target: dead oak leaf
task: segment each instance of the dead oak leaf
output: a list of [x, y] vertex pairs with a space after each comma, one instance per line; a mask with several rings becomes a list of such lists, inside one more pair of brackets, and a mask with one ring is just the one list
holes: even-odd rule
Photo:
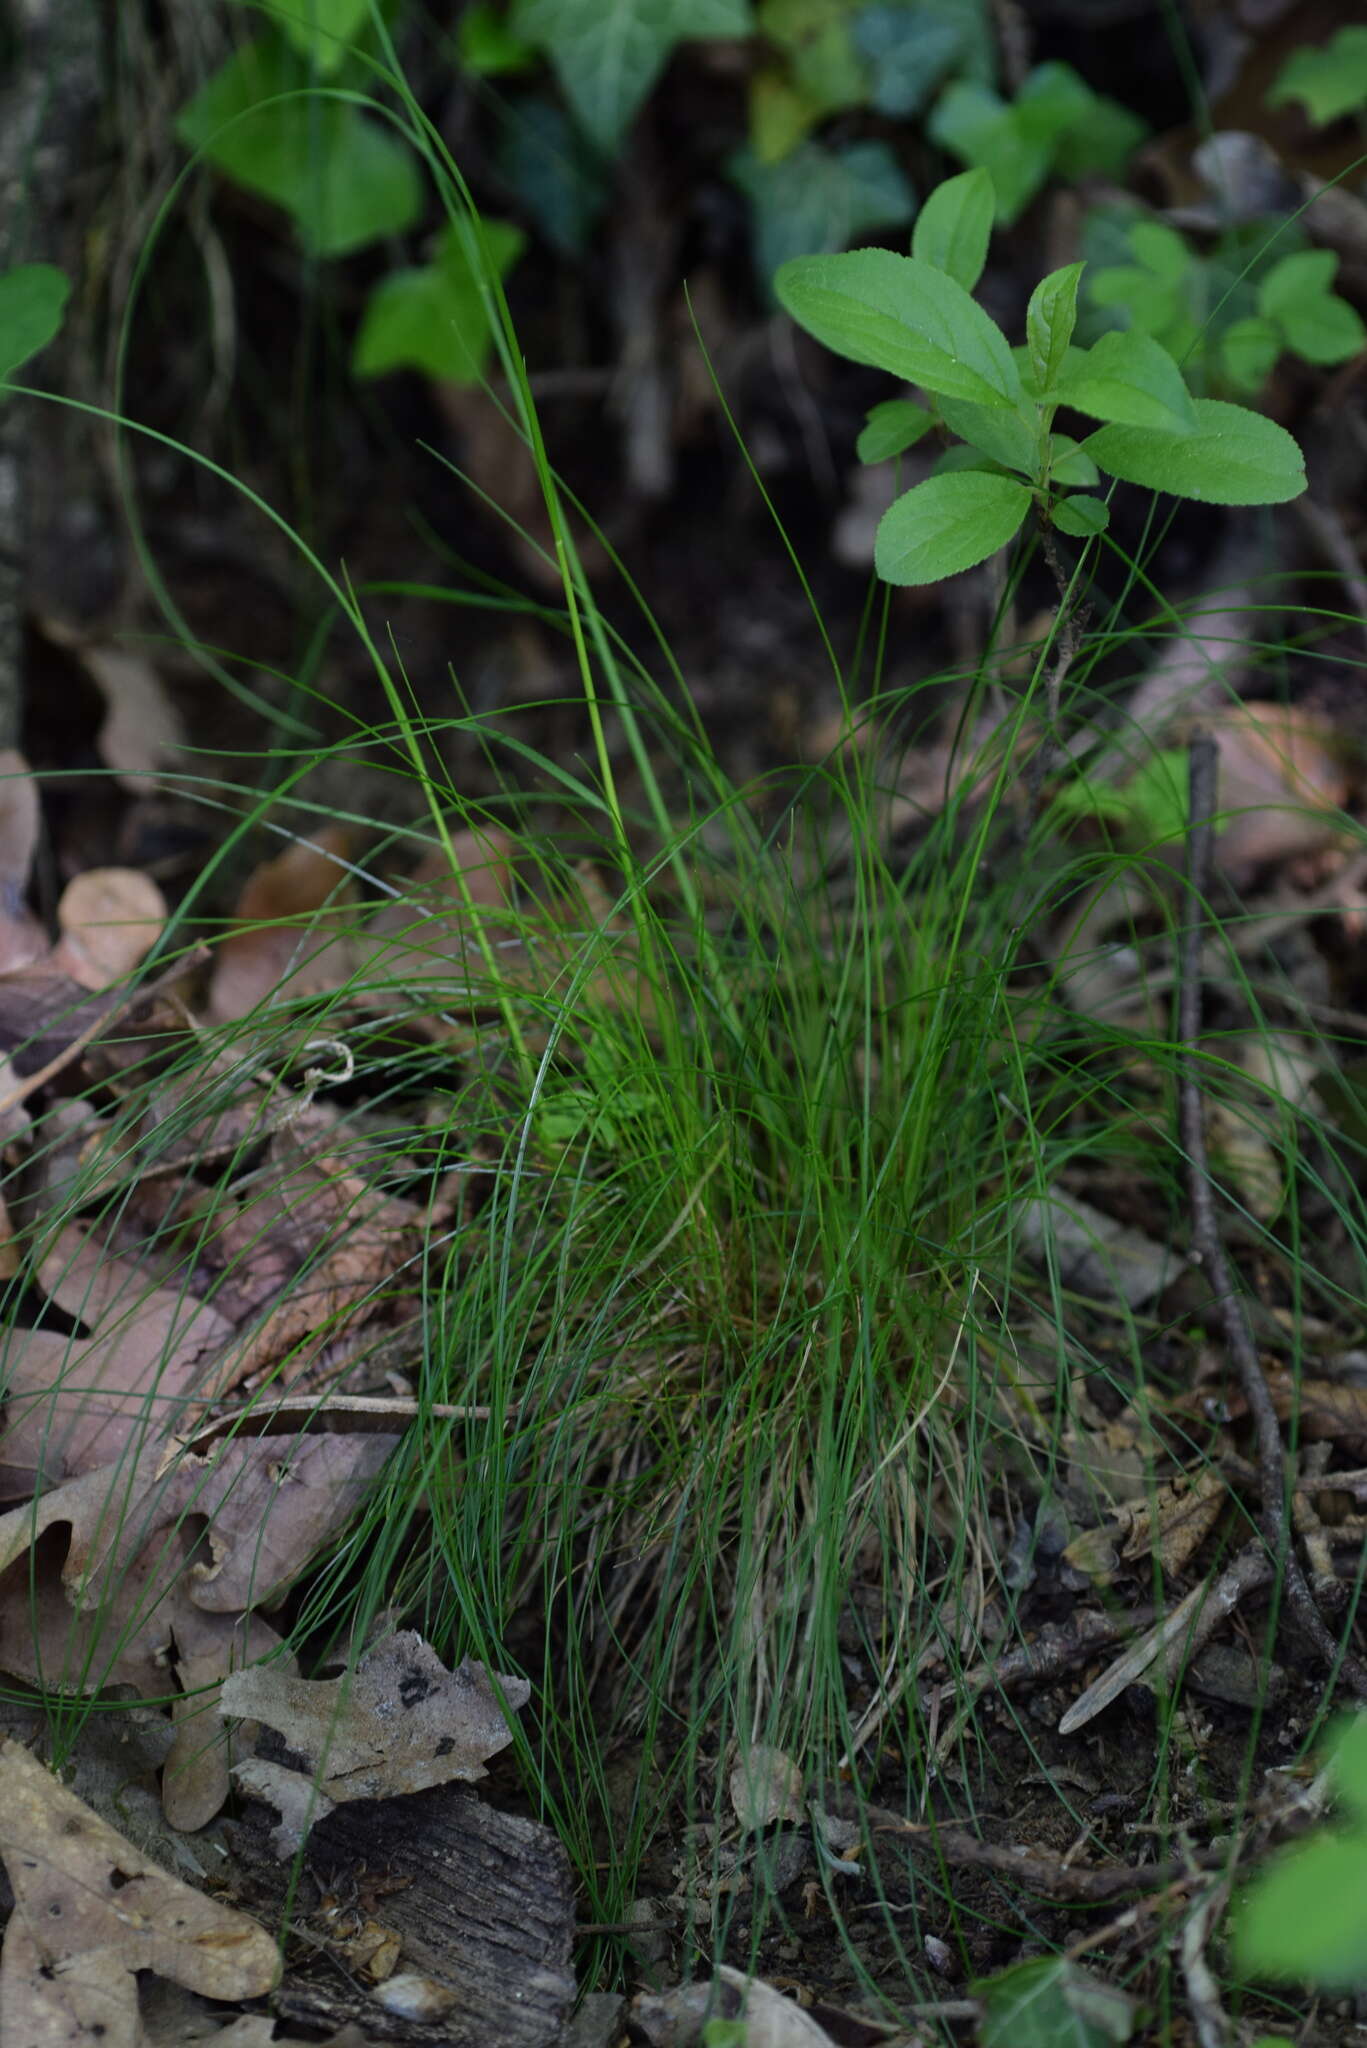
[[276, 1945], [266, 1931], [244, 1915], [194, 1891], [145, 1857], [65, 1788], [21, 1744], [0, 1742], [0, 1849], [16, 1900], [0, 1953], [0, 2039], [30, 2048], [98, 2042], [101, 2048], [139, 2048], [145, 2037], [139, 2016], [137, 1971], [151, 1971], [210, 1998], [226, 2001], [260, 1997], [272, 1989], [280, 1974]]
[[332, 1680], [306, 1681], [266, 1665], [231, 1674], [222, 1687], [223, 1711], [272, 1726], [308, 1764], [308, 1773], [253, 1759], [234, 1767], [239, 1784], [279, 1807], [283, 1824], [272, 1837], [283, 1853], [293, 1850], [311, 1825], [338, 1804], [360, 1799], [379, 1799], [485, 1775], [484, 1762], [512, 1739], [508, 1714], [523, 1707], [531, 1690], [526, 1680], [500, 1675], [496, 1688], [484, 1666], [467, 1658], [450, 1672], [416, 1631], [402, 1631], [380, 1640], [360, 1659], [354, 1671]]

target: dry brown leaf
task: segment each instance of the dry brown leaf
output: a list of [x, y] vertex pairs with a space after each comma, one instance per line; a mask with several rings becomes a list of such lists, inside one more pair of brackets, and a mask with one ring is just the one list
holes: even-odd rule
[[101, 760], [116, 773], [122, 787], [135, 795], [146, 793], [148, 778], [180, 764], [185, 738], [180, 715], [157, 670], [141, 655], [89, 642], [58, 620], [48, 617], [41, 622], [46, 636], [73, 656], [95, 684], [104, 700], [106, 714], [95, 740]]
[[354, 1672], [328, 1681], [304, 1681], [265, 1665], [232, 1674], [223, 1684], [223, 1712], [265, 1722], [308, 1762], [309, 1774], [253, 1759], [234, 1769], [240, 1784], [279, 1807], [283, 1821], [273, 1838], [285, 1854], [331, 1806], [358, 1799], [376, 1799], [484, 1776], [484, 1761], [512, 1740], [506, 1713], [520, 1709], [531, 1693], [528, 1681], [500, 1675], [496, 1690], [484, 1666], [467, 1658], [451, 1673], [416, 1632], [404, 1631], [380, 1640], [359, 1661]]
[[743, 1832], [760, 1831], [778, 1820], [800, 1822], [803, 1818], [804, 1775], [801, 1769], [783, 1750], [771, 1746], [756, 1743], [743, 1750], [731, 1771], [728, 1788], [733, 1810]]
[[45, 956], [49, 944], [43, 926], [26, 906], [25, 898], [41, 822], [38, 788], [23, 755], [13, 749], [0, 749], [0, 973], [12, 973]]
[[160, 938], [168, 915], [166, 902], [155, 882], [137, 869], [100, 867], [76, 876], [66, 887], [58, 904], [57, 919], [62, 936], [49, 957], [48, 966], [92, 990], [102, 990], [127, 979]]
[[103, 2048], [138, 2048], [143, 2036], [138, 2011], [137, 1971], [152, 1971], [211, 1998], [226, 2001], [263, 1997], [280, 1975], [276, 1945], [265, 1930], [242, 1914], [194, 1891], [147, 1859], [68, 1791], [21, 1744], [0, 1742], [0, 1849], [16, 1899], [0, 1955], [0, 2039], [16, 2048], [71, 2048], [82, 2041]]
[[236, 906], [236, 926], [216, 947], [208, 1000], [209, 1016], [218, 1022], [239, 1019], [264, 1003], [333, 990], [353, 976], [354, 913], [350, 877], [344, 858], [349, 841], [344, 827], [322, 826], [312, 843], [293, 842], [280, 855], [259, 865], [249, 877]]
[[1219, 834], [1215, 858], [1236, 884], [1245, 884], [1259, 867], [1328, 849], [1340, 841], [1344, 822], [1341, 814], [1350, 794], [1348, 774], [1338, 751], [1333, 721], [1307, 708], [1250, 700], [1226, 707], [1210, 722], [1219, 748], [1219, 806], [1222, 813], [1234, 812]]

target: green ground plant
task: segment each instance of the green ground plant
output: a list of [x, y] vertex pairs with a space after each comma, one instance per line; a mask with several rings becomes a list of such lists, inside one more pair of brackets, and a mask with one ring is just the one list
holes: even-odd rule
[[[1154, 933], [1170, 936], [1169, 811], [1132, 799], [1123, 849], [1060, 842], [1055, 812], [1018, 803], [1021, 755], [1038, 747], [1060, 619], [1016, 680], [1000, 631], [1036, 533], [1111, 547], [1099, 477], [1220, 504], [1275, 504], [1304, 488], [1295, 440], [1247, 409], [1193, 397], [1169, 352], [1146, 334], [1073, 344], [1080, 264], [1040, 280], [1017, 349], [973, 300], [1000, 200], [984, 168], [948, 181], [923, 206], [909, 258], [881, 250], [798, 260], [779, 274], [779, 299], [819, 340], [930, 395], [874, 408], [860, 453], [887, 460], [943, 428], [959, 444], [886, 515], [865, 631], [845, 658], [827, 641], [844, 727], [826, 759], [737, 787], [716, 755], [661, 635], [649, 663], [620, 637], [582, 567], [503, 290], [506, 253], [377, 32], [376, 54], [402, 112], [402, 148], [431, 174], [549, 512], [561, 601], [534, 610], [575, 661], [589, 743], [586, 761], [553, 760], [466, 703], [459, 676], [433, 712], [373, 622], [402, 586], [355, 591], [298, 544], [323, 593], [321, 634], [354, 633], [372, 661], [376, 696], [329, 764], [305, 681], [290, 691], [291, 730], [232, 782], [185, 781], [225, 821], [221, 849], [180, 906], [162, 957], [199, 936], [257, 829], [305, 842], [339, 813], [311, 778], [364, 764], [389, 777], [402, 817], [351, 807], [373, 850], [352, 866], [362, 934], [396, 847], [449, 860], [458, 826], [513, 835], [524, 874], [511, 936], [471, 906], [464, 965], [436, 955], [418, 1004], [460, 1027], [447, 1044], [413, 1036], [414, 989], [380, 969], [205, 1034], [207, 1052], [292, 1073], [305, 1041], [343, 1037], [354, 1061], [356, 1155], [409, 1194], [467, 1174], [485, 1197], [423, 1244], [418, 1397], [425, 1407], [358, 1522], [304, 1589], [293, 1622], [299, 1647], [355, 1655], [375, 1614], [396, 1606], [452, 1658], [468, 1652], [535, 1685], [516, 1738], [527, 1796], [574, 1854], [590, 1921], [626, 1922], [651, 1848], [692, 1828], [703, 1949], [735, 1935], [737, 1835], [725, 1791], [731, 1756], [764, 1744], [796, 1759], [814, 1796], [845, 1773], [916, 1815], [948, 1766], [970, 1813], [996, 1796], [968, 1714], [945, 1741], [918, 1698], [918, 1670], [937, 1659], [950, 1683], [996, 1647], [981, 1588], [1006, 1576], [997, 1535], [999, 1473], [1048, 1501], [1064, 1457], [1046, 1409], [1065, 1415], [1078, 1375], [1145, 1395], [1144, 1329], [1131, 1317], [1119, 1359], [1088, 1352], [1059, 1272], [1021, 1256], [1021, 1213], [1079, 1159], [1142, 1171], [1179, 1232], [1186, 1196], [1170, 1126], [1176, 1053], [1170, 1032], [1114, 1029], [1070, 1010], [1038, 937], [1055, 908], [1113, 880], [1140, 881]], [[988, 648], [963, 685], [966, 733], [989, 702], [1006, 708], [988, 740], [959, 749], [908, 850], [891, 833], [901, 747], [914, 745], [936, 677], [895, 692], [887, 681], [891, 585], [935, 581], [1011, 546]], [[858, 1849], [910, 1982], [922, 1981], [924, 1934], [949, 1926], [961, 1952], [1003, 1909], [955, 1902], [953, 1872], [915, 1873], [867, 1817]], [[1133, 2001], [1051, 1958], [983, 1989], [988, 2039], [1023, 2041], [1030, 2012], [1081, 2040], [1125, 2038]], [[1272, 1130], [1289, 1189], [1310, 1182], [1367, 1268], [1355, 1150], [1325, 1127], [1307, 1158], [1286, 1105], [1210, 1059], [1211, 1096]], [[1129, 580], [1079, 639], [1052, 722], [1102, 707], [1101, 669], [1183, 623], [1135, 624], [1147, 566], [1121, 559]], [[477, 806], [451, 777], [448, 747], [474, 738], [500, 770], [498, 795]], [[1176, 1825], [1171, 1701], [1163, 1699], [1148, 1813]], [[781, 1911], [762, 1845], [749, 1858], [748, 1950]], [[143, 1135], [135, 1096], [122, 1109], [127, 1171], [156, 1167], [178, 1124]], [[299, 198], [298, 222], [316, 254], [348, 241], [324, 203]], [[433, 601], [518, 607], [517, 593], [453, 580]], [[1352, 1295], [1296, 1262], [1305, 1304]], [[596, 860], [607, 900], [586, 896], [567, 846]], [[176, 1221], [181, 1253], [213, 1231], [213, 1211]], [[98, 1207], [97, 1163], [68, 1199], [72, 1216]], [[1281, 1256], [1295, 1232], [1278, 1219], [1249, 1233]], [[1015, 1335], [1035, 1311], [1051, 1331], [1043, 1353]], [[1021, 1713], [1012, 1732], [1047, 1772], [1036, 1731]], [[501, 965], [520, 946], [544, 971], [518, 978]], [[851, 1662], [867, 1675], [873, 1706], [854, 1709]], [[1056, 428], [1063, 410], [1097, 423], [1080, 440]], [[537, 905], [574, 905], [549, 933]], [[72, 1731], [89, 1703], [53, 1702]], [[617, 1952], [582, 1958], [606, 1982]], [[841, 1876], [820, 1864], [838, 1918]], [[1262, 652], [1280, 659], [1279, 615]]]

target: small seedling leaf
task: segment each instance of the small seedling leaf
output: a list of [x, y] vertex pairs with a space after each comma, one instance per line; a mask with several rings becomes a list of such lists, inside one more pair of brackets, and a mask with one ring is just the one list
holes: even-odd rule
[[1098, 484], [1099, 474], [1096, 465], [1075, 440], [1066, 435], [1054, 434], [1049, 437], [1048, 469], [1050, 481], [1055, 485], [1087, 488]]
[[[417, 369], [436, 379], [464, 385], [477, 383], [484, 373], [491, 335], [489, 308], [462, 241], [453, 228], [447, 228], [434, 261], [425, 266], [394, 272], [382, 279], [368, 301], [355, 342], [352, 367], [358, 377], [377, 377], [405, 367]], [[484, 221], [483, 234], [488, 261], [500, 279], [506, 275], [525, 243], [521, 230], [508, 222]]]
[[547, 51], [573, 111], [601, 150], [614, 152], [634, 116], [656, 82], [676, 44], [687, 38], [732, 38], [749, 34], [752, 25], [748, 0], [607, 0], [517, 0], [509, 24], [512, 34]]
[[1294, 99], [1301, 101], [1313, 125], [1324, 126], [1367, 104], [1367, 26], [1344, 26], [1324, 47], [1296, 49], [1287, 61], [1267, 96], [1269, 105], [1278, 105]]
[[894, 502], [879, 524], [875, 544], [875, 568], [883, 580], [900, 585], [926, 584], [976, 565], [1007, 543], [1021, 526], [1031, 503], [1031, 491], [1015, 478], [975, 471], [937, 476], [911, 489]]
[[974, 1987], [984, 2006], [980, 2048], [1117, 2048], [1132, 2037], [1136, 2016], [1135, 2002], [1127, 1995], [1063, 1957], [1046, 1957], [1022, 1963]]
[[62, 271], [47, 264], [32, 264], [14, 268], [0, 275], [0, 376], [6, 377], [50, 342], [59, 331], [71, 283]]
[[915, 193], [886, 144], [879, 141], [855, 142], [837, 150], [809, 142], [778, 163], [763, 164], [749, 147], [735, 153], [728, 166], [729, 175], [751, 200], [754, 211], [755, 260], [758, 274], [766, 283], [786, 263], [800, 256], [841, 249], [856, 236], [905, 224], [915, 211]]
[[862, 463], [872, 463], [887, 460], [904, 452], [920, 440], [933, 424], [932, 414], [911, 400], [896, 399], [883, 402], [871, 408], [856, 444], [856, 454]]
[[1180, 370], [1166, 350], [1149, 335], [1131, 331], [1112, 331], [1102, 336], [1089, 351], [1072, 351], [1061, 374], [1046, 396], [1108, 423], [1178, 434], [1195, 428], [1195, 412]]
[[1027, 343], [1033, 376], [1040, 391], [1048, 389], [1062, 370], [1075, 327], [1078, 286], [1085, 264], [1079, 262], [1051, 272], [1036, 286], [1028, 305], [1026, 323]]
[[838, 354], [882, 369], [943, 396], [991, 406], [1013, 404], [1022, 395], [1019, 374], [1004, 335], [955, 280], [922, 260], [881, 249], [863, 249], [840, 255], [801, 258], [784, 265], [773, 281], [779, 302], [802, 326]]
[[912, 255], [946, 273], [970, 293], [976, 285], [985, 264], [995, 208], [995, 196], [989, 171], [979, 167], [942, 182], [926, 199], [913, 230]]
[[1195, 400], [1196, 431], [1182, 436], [1120, 425], [1103, 426], [1082, 444], [1103, 471], [1126, 482], [1204, 502], [1237, 505], [1287, 502], [1307, 488], [1303, 458], [1295, 439], [1281, 426], [1243, 407], [1216, 400]]
[[1079, 538], [1091, 537], [1105, 530], [1109, 521], [1109, 512], [1105, 501], [1095, 497], [1075, 496], [1056, 502], [1052, 512], [1053, 523], [1061, 532]]

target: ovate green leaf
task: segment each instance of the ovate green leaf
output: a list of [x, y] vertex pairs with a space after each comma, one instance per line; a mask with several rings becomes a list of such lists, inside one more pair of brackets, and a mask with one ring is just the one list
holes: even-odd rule
[[1281, 503], [1297, 497], [1306, 487], [1303, 458], [1295, 439], [1281, 426], [1245, 408], [1220, 401], [1195, 400], [1196, 429], [1187, 435], [1171, 434], [1120, 425], [1103, 426], [1082, 444], [1103, 471], [1124, 481], [1200, 501], [1227, 504]]
[[1104, 500], [1090, 496], [1074, 496], [1058, 501], [1053, 508], [1053, 523], [1060, 531], [1075, 537], [1090, 537], [1105, 530], [1109, 522], [1109, 509]]
[[1054, 433], [1049, 436], [1047, 455], [1049, 479], [1053, 484], [1061, 486], [1088, 487], [1095, 485], [1099, 480], [1098, 468], [1077, 441], [1066, 435]]
[[1361, 317], [1350, 303], [1336, 294], [1326, 293], [1319, 296], [1309, 296], [1301, 303], [1280, 313], [1278, 322], [1287, 345], [1309, 363], [1328, 366], [1346, 361], [1361, 349], [1367, 337]]
[[946, 273], [970, 293], [980, 278], [985, 263], [995, 209], [995, 196], [989, 172], [979, 167], [944, 181], [929, 194], [916, 220], [912, 240], [912, 255]]
[[1075, 327], [1078, 286], [1085, 264], [1078, 262], [1047, 274], [1035, 288], [1028, 305], [1026, 323], [1027, 342], [1034, 381], [1041, 391], [1048, 389], [1063, 367]]
[[[416, 368], [437, 379], [465, 385], [478, 382], [483, 373], [492, 336], [488, 306], [460, 236], [448, 226], [433, 262], [422, 267], [396, 271], [383, 278], [368, 301], [353, 352], [353, 372], [360, 377], [376, 377], [401, 368]], [[511, 223], [486, 220], [483, 225], [488, 262], [502, 279], [523, 247], [525, 236]]]
[[55, 338], [59, 330], [71, 285], [63, 272], [47, 264], [21, 265], [0, 275], [0, 376], [6, 377]]
[[599, 147], [612, 152], [657, 79], [677, 42], [687, 38], [728, 38], [746, 35], [752, 27], [748, 0], [517, 0], [509, 22], [513, 34], [547, 51], [571, 106]]
[[1177, 364], [1162, 346], [1149, 335], [1131, 331], [1112, 331], [1103, 335], [1089, 351], [1072, 350], [1064, 369], [1046, 396], [1104, 421], [1177, 433], [1195, 425], [1193, 404]]
[[946, 424], [952, 432], [1005, 468], [1018, 471], [1035, 480], [1040, 451], [1037, 431], [1013, 408], [987, 407], [953, 399], [941, 399], [940, 409]]
[[910, 400], [893, 399], [871, 407], [856, 444], [857, 458], [865, 464], [889, 459], [904, 452], [920, 440], [933, 424], [932, 415], [923, 407]]
[[763, 165], [748, 147], [734, 154], [727, 168], [731, 178], [753, 201], [756, 269], [766, 289], [776, 289], [775, 272], [793, 258], [817, 251], [838, 249], [858, 235], [903, 224], [913, 214], [916, 196], [885, 142], [871, 141], [848, 144], [840, 150], [807, 143], [780, 162]]
[[976, 565], [1008, 542], [1020, 527], [1032, 502], [1029, 488], [1013, 478], [974, 471], [936, 476], [908, 491], [895, 501], [878, 525], [875, 546], [875, 565], [878, 575], [893, 585], [914, 585], [932, 582]]
[[919, 259], [880, 249], [863, 249], [841, 255], [804, 258], [786, 264], [774, 280], [777, 298], [793, 318], [827, 346], [850, 359], [881, 368], [938, 394], [988, 405], [1014, 404], [1021, 396], [1020, 377], [1003, 334], [964, 289], [946, 274]]

